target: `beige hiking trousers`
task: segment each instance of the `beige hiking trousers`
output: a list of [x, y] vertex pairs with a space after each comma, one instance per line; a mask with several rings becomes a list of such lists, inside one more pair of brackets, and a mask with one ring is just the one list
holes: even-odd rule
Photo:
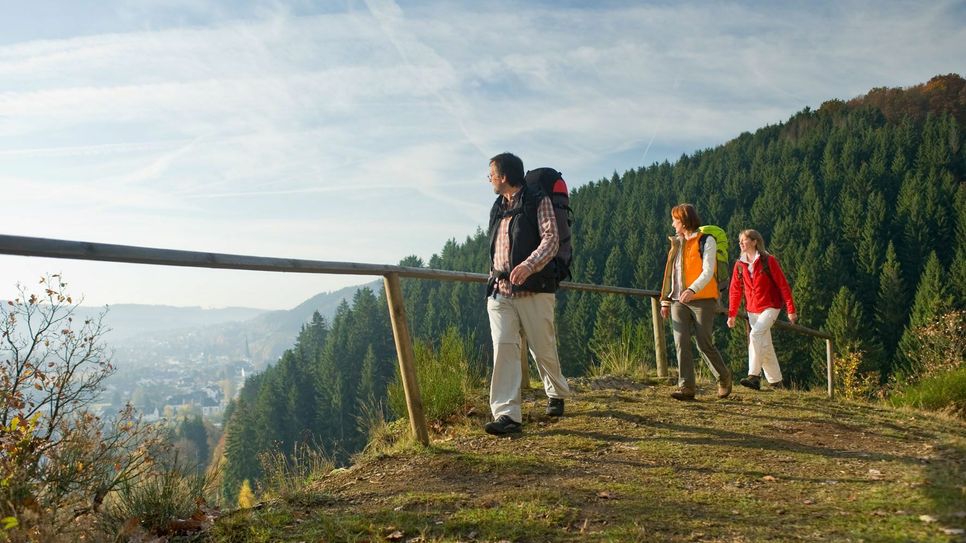
[[487, 298], [487, 306], [494, 352], [494, 361], [490, 392], [490, 405], [494, 419], [506, 414], [516, 422], [522, 422], [521, 401], [520, 391], [523, 377], [520, 359], [520, 330], [526, 334], [530, 352], [534, 359], [547, 396], [551, 398], [563, 398], [571, 396], [571, 390], [561, 372], [558, 355], [554, 319], [556, 299], [553, 293], [538, 293], [528, 296], [508, 298], [499, 295]]

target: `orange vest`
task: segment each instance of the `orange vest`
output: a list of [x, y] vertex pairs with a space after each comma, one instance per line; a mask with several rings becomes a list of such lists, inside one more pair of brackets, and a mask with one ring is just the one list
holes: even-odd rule
[[[685, 239], [682, 248], [682, 257], [681, 261], [683, 280], [682, 291], [694, 282], [700, 275], [702, 271], [702, 256], [700, 250], [700, 239], [703, 234], [700, 234], [689, 240]], [[711, 279], [707, 285], [699, 291], [695, 293], [694, 299], [716, 299], [718, 295], [717, 281], [713, 272]], [[716, 268], [717, 262], [714, 263]]]

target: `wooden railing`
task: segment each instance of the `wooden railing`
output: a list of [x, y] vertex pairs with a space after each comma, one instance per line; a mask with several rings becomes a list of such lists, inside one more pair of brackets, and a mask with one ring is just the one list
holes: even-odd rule
[[[31, 237], [0, 235], [0, 254], [54, 258], [173, 266], [320, 274], [359, 275], [378, 275], [383, 277], [411, 427], [415, 438], [425, 446], [429, 443], [419, 386], [416, 377], [412, 342], [403, 302], [400, 278], [486, 283], [488, 276], [484, 274], [387, 265], [265, 257], [188, 251]], [[656, 367], [659, 379], [667, 377], [667, 358], [664, 320], [660, 315], [658, 291], [581, 283], [563, 282], [563, 289], [651, 298]], [[827, 393], [829, 398], [833, 398], [833, 372], [834, 356], [832, 336], [824, 332], [780, 321], [775, 323], [776, 328], [826, 340], [827, 364]], [[524, 351], [521, 364], [527, 365]]]

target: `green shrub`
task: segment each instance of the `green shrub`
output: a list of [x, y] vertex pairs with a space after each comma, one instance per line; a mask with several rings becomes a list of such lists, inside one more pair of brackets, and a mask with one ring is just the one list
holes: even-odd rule
[[595, 342], [593, 349], [596, 355], [596, 363], [590, 365], [587, 369], [587, 375], [591, 377], [617, 376], [644, 380], [648, 377], [644, 362], [644, 354], [638, 341], [634, 341], [634, 335], [630, 327], [625, 325], [620, 334], [611, 341]]
[[288, 501], [309, 498], [314, 494], [310, 488], [313, 483], [328, 474], [335, 466], [335, 462], [320, 449], [302, 443], [296, 444], [292, 454], [288, 455], [276, 449], [259, 455], [264, 475], [261, 482], [261, 487], [262, 494], [272, 497], [277, 497]]
[[915, 365], [897, 384], [897, 390], [890, 399], [893, 405], [906, 406], [949, 413], [962, 418], [966, 418], [966, 337], [966, 311], [954, 310], [937, 316], [927, 324], [914, 329], [914, 336], [919, 348], [913, 357]]
[[945, 412], [966, 419], [966, 366], [961, 366], [956, 369], [923, 378], [917, 383], [911, 384], [901, 388], [898, 392], [891, 397], [892, 404], [898, 406], [908, 406], [923, 409]]
[[356, 418], [359, 430], [367, 436], [367, 442], [364, 449], [353, 456], [353, 463], [357, 463], [363, 456], [372, 455], [379, 455], [390, 451], [395, 444], [400, 441], [400, 437], [407, 433], [406, 430], [398, 431], [399, 422], [405, 422], [398, 419], [391, 422], [386, 420], [386, 412], [382, 402], [360, 402], [359, 414]]
[[[470, 369], [475, 366], [470, 362], [469, 355], [473, 350], [471, 340], [460, 337], [455, 328], [449, 328], [441, 340], [438, 350], [434, 350], [432, 346], [421, 342], [414, 343], [415, 366], [425, 416], [428, 421], [438, 421], [460, 412], [479, 387], [479, 377]], [[389, 406], [393, 413], [401, 418], [408, 418], [408, 414], [402, 382], [397, 368], [396, 377], [387, 390]]]
[[172, 521], [190, 518], [198, 509], [211, 487], [214, 475], [198, 471], [197, 466], [181, 462], [175, 453], [171, 458], [160, 461], [138, 478], [124, 482], [105, 502], [104, 508], [99, 516], [103, 530], [108, 533], [127, 529], [133, 519], [137, 519], [140, 527], [150, 533], [166, 533]]
[[860, 372], [863, 360], [863, 353], [848, 345], [845, 350], [839, 353], [834, 360], [833, 373], [833, 385], [847, 400], [864, 399], [871, 399], [879, 392], [879, 372]]

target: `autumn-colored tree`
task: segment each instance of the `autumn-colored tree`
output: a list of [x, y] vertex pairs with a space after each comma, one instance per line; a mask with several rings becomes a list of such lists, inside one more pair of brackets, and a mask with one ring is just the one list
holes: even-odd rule
[[249, 482], [246, 478], [242, 483], [238, 496], [237, 504], [239, 508], [246, 509], [250, 508], [255, 504], [256, 498]]
[[79, 301], [73, 299], [59, 274], [40, 278], [38, 293], [18, 284], [18, 295], [0, 308], [0, 451], [0, 517], [17, 519], [17, 530], [39, 535], [40, 539], [69, 538], [93, 529], [94, 518], [108, 495], [123, 486], [132, 484], [152, 468], [152, 453], [160, 448], [160, 431], [155, 427], [143, 425], [131, 405], [106, 419], [92, 409], [103, 389], [104, 380], [114, 371], [103, 340], [102, 316], [78, 321], [75, 316]]

